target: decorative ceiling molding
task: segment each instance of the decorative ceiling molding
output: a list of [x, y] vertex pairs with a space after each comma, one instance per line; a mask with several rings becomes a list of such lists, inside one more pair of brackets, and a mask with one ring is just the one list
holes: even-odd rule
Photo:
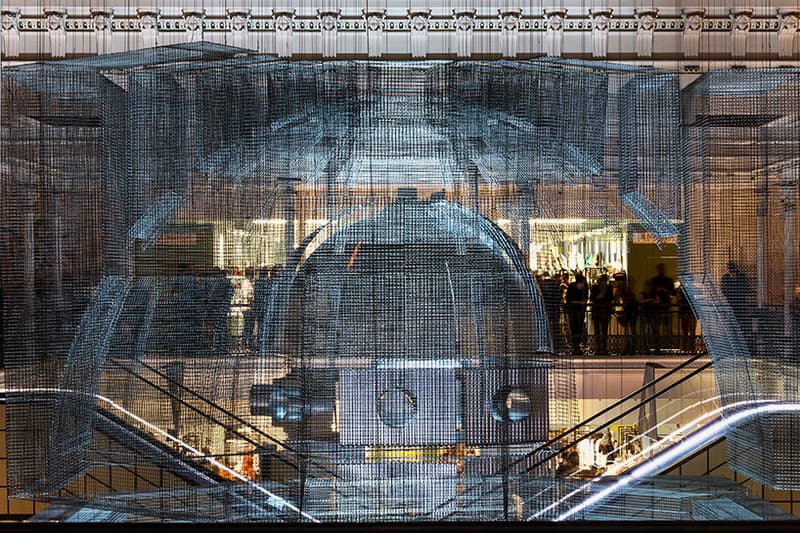
[[[287, 57], [407, 57], [470, 57], [474, 56], [525, 57], [547, 55], [573, 57], [598, 57], [612, 60], [649, 58], [785, 60], [798, 58], [796, 32], [800, 8], [772, 8], [766, 9], [732, 8], [726, 12], [709, 11], [703, 8], [683, 8], [682, 12], [652, 7], [616, 11], [609, 7], [579, 11], [548, 7], [538, 13], [515, 8], [494, 9], [494, 14], [465, 7], [444, 12], [425, 10], [425, 17], [387, 10], [354, 12], [331, 8], [319, 9], [317, 13], [298, 12], [290, 8], [279, 10], [229, 8], [225, 13], [196, 7], [176, 11], [157, 8], [121, 8], [82, 11], [51, 7], [47, 14], [24, 8], [4, 7], [4, 42], [8, 42], [3, 57], [43, 58], [85, 55], [203, 39]], [[34, 36], [50, 32], [49, 48]], [[57, 11], [61, 26], [53, 31], [53, 12]], [[418, 29], [423, 19], [427, 22], [423, 32]], [[558, 20], [559, 28], [551, 28], [552, 20]], [[124, 37], [135, 33], [139, 39]], [[103, 28], [98, 30], [98, 15]], [[360, 32], [364, 38], [352, 38]], [[94, 39], [82, 38], [93, 33]]]

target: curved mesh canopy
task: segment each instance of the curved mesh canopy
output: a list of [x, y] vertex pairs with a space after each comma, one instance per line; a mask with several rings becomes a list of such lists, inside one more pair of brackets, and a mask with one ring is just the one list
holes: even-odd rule
[[[0, 198], [4, 348], [8, 402], [9, 489], [13, 494], [46, 501], [67, 500], [152, 518], [191, 520], [335, 521], [552, 518], [554, 502], [566, 493], [588, 495], [577, 481], [557, 477], [558, 435], [580, 433], [574, 371], [564, 349], [561, 315], [554, 317], [534, 271], [606, 273], [626, 269], [626, 246], [636, 236], [658, 247], [678, 245], [678, 274], [703, 328], [723, 400], [796, 399], [797, 347], [797, 72], [710, 73], [681, 93], [677, 73], [568, 60], [473, 62], [285, 62], [235, 49], [197, 44], [3, 69]], [[732, 431], [733, 443], [759, 442], [750, 475], [783, 486], [797, 486], [798, 479], [777, 475], [768, 458], [796, 461], [796, 450], [780, 456], [781, 445], [795, 438], [796, 416], [778, 415]], [[621, 491], [614, 513], [640, 500]], [[683, 509], [682, 497], [674, 493], [670, 505]]]

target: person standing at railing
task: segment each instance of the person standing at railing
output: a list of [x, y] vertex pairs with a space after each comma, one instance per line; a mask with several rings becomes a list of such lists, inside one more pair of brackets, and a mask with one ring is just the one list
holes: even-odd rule
[[172, 278], [172, 286], [169, 292], [170, 316], [170, 330], [165, 332], [168, 342], [161, 347], [165, 350], [169, 350], [182, 355], [197, 355], [205, 352], [204, 335], [206, 327], [205, 322], [205, 301], [206, 296], [202, 287], [195, 266], [183, 263], [179, 268], [178, 275]]
[[259, 270], [259, 274], [253, 283], [253, 303], [251, 309], [254, 332], [250, 346], [251, 350], [255, 352], [260, 348], [259, 344], [263, 327], [263, 319], [268, 303], [271, 286], [275, 282], [273, 278], [277, 277], [280, 267], [276, 265], [272, 270], [276, 275], [271, 275], [270, 270], [264, 267]]
[[545, 273], [539, 282], [551, 332], [554, 352], [558, 354], [563, 353], [564, 349], [564, 344], [561, 323], [562, 295], [561, 290], [560, 281]]
[[613, 296], [612, 290], [608, 283], [608, 276], [604, 274], [597, 279], [596, 285], [592, 286], [590, 293], [591, 306], [591, 313], [594, 329], [596, 355], [608, 355], [608, 334]]
[[565, 311], [567, 316], [570, 336], [570, 342], [573, 356], [582, 354], [582, 346], [585, 342], [586, 336], [585, 314], [588, 297], [588, 286], [585, 278], [582, 273], [577, 273], [573, 282], [568, 285], [566, 293]]
[[618, 284], [615, 289], [615, 296], [617, 304], [621, 307], [621, 311], [618, 317], [618, 321], [622, 325], [624, 338], [624, 345], [622, 353], [628, 355], [636, 353], [636, 328], [638, 319], [639, 305], [635, 292], [632, 290], [627, 276], [623, 273], [617, 279]]
[[641, 344], [644, 353], [648, 353], [652, 349], [657, 347], [656, 342], [656, 335], [655, 331], [657, 326], [656, 313], [657, 301], [652, 287], [652, 283], [649, 278], [644, 283], [640, 292]]
[[664, 346], [665, 337], [670, 334], [670, 315], [669, 313], [672, 300], [676, 293], [675, 283], [673, 279], [665, 274], [665, 265], [661, 263], [656, 264], [657, 274], [650, 280], [652, 293], [654, 297], [654, 308], [655, 314], [654, 333], [655, 335], [654, 342], [657, 354]]
[[742, 272], [736, 262], [728, 261], [728, 270], [722, 277], [720, 285], [721, 290], [733, 312], [742, 331], [745, 335], [749, 330], [749, 307], [755, 299], [751, 291], [751, 284], [746, 274]]
[[234, 291], [234, 287], [221, 268], [213, 268], [210, 274], [210, 280], [211, 291], [209, 295], [209, 305], [211, 309], [211, 313], [213, 325], [214, 351], [215, 355], [227, 355], [229, 348], [229, 334], [228, 327], [229, 313], [231, 301]]

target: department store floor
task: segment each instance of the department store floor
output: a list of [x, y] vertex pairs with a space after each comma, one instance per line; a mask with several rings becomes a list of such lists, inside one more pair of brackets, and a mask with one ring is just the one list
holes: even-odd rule
[[[680, 438], [680, 428], [720, 405], [715, 396], [716, 386], [708, 357], [703, 354], [693, 357], [670, 355], [639, 354], [622, 357], [573, 357], [550, 361], [557, 377], [550, 377], [550, 387], [574, 387], [574, 398], [550, 398], [550, 411], [559, 417], [558, 410], [571, 410], [570, 415], [580, 421], [588, 421], [584, 431], [611, 431], [621, 439], [645, 421], [657, 428], [654, 439], [665, 443]], [[183, 358], [185, 376], [213, 375], [217, 386], [230, 388], [228, 409], [236, 413], [248, 413], [250, 389], [253, 384], [271, 382], [286, 375], [285, 362], [244, 354], [231, 356], [210, 370], [203, 358]], [[290, 437], [266, 416], [246, 417], [251, 424], [281, 441], [287, 441]], [[175, 422], [169, 409], [152, 405], [147, 414], [149, 421], [167, 429]], [[248, 444], [220, 435], [226, 438], [223, 453], [219, 454], [221, 460], [239, 455]], [[197, 439], [190, 444], [201, 446], [203, 438], [211, 439], [211, 435], [190, 434], [191, 418], [186, 414], [181, 439]], [[151, 368], [167, 368], [176, 358], [148, 356], [140, 363]], [[72, 506], [66, 508], [52, 507], [49, 512], [74, 513], [76, 509]], [[681, 481], [684, 491], [688, 485], [696, 494], [700, 486]], [[605, 520], [614, 519], [601, 513], [587, 518]], [[577, 475], [572, 481], [582, 483], [591, 477]], [[781, 515], [775, 507], [771, 516], [786, 519], [791, 515]], [[107, 515], [93, 510], [95, 516], [107, 521]], [[567, 429], [551, 427], [551, 436]], [[45, 505], [36, 503], [36, 512], [44, 511]], [[688, 470], [679, 473], [685, 476], [699, 474]], [[780, 506], [791, 513], [793, 505], [789, 504]], [[188, 381], [184, 384], [190, 388], [198, 384]], [[4, 383], [5, 373], [0, 371], [0, 382]], [[712, 487], [720, 484], [707, 477]], [[464, 523], [466, 530], [477, 526]], [[485, 449], [486, 456], [492, 455], [491, 449]], [[665, 491], [654, 486], [656, 493]], [[750, 498], [750, 506], [758, 500]], [[642, 405], [648, 405], [644, 415]], [[570, 407], [558, 406], [564, 402]], [[725, 451], [716, 450], [716, 456]], [[81, 516], [88, 517], [86, 509]], [[609, 463], [609, 475], [613, 467]]]

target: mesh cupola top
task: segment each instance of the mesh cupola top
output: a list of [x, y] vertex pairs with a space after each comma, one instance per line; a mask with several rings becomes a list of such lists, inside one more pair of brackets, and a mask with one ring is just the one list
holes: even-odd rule
[[502, 357], [523, 358], [539, 351], [537, 341], [544, 315], [536, 311], [539, 294], [520, 260], [517, 249], [503, 233], [485, 218], [462, 207], [442, 201], [423, 201], [402, 197], [377, 214], [336, 231], [311, 253], [298, 269], [293, 281], [284, 280], [289, 296], [285, 315], [294, 318], [286, 328], [285, 347], [273, 347], [292, 356], [328, 359], [332, 357], [356, 357], [368, 364], [380, 359], [475, 359]]

